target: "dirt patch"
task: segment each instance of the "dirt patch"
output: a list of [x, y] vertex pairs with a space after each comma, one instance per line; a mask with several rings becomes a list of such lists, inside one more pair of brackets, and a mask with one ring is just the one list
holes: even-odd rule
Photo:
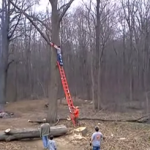
[[[71, 150], [69, 149], [76, 150], [80, 149], [83, 150], [90, 150], [89, 141], [91, 135], [94, 131], [94, 128], [97, 124], [100, 128], [100, 131], [106, 136], [106, 140], [102, 142], [102, 150], [147, 150], [150, 146], [150, 125], [133, 123], [123, 123], [111, 122], [107, 123], [95, 121], [81, 121], [82, 126], [87, 126], [87, 136], [83, 138], [80, 138], [79, 135], [74, 135], [77, 133], [72, 133], [66, 136], [63, 136], [55, 139], [58, 145], [58, 149], [65, 150]], [[8, 119], [0, 119], [0, 132], [8, 128], [19, 128], [36, 127], [40, 125], [29, 123], [28, 122], [29, 119], [41, 119], [46, 118], [47, 110], [44, 106], [47, 101], [45, 98], [45, 100], [21, 101], [23, 102], [10, 103], [6, 105], [6, 111], [11, 112], [20, 116], [21, 117], [17, 117]], [[122, 119], [137, 118], [141, 116], [141, 112], [137, 111], [128, 113], [115, 113], [100, 111], [97, 112], [93, 110], [92, 102], [88, 101], [80, 100], [76, 100], [80, 104], [79, 109], [80, 107], [80, 115], [83, 117], [88, 115], [90, 117], [95, 117], [111, 119]], [[7, 142], [9, 143], [4, 142], [0, 142], [0, 150], [42, 150], [42, 141], [40, 140], [21, 141]], [[69, 113], [68, 106], [61, 104], [59, 104], [58, 111], [58, 115], [61, 117], [67, 117]], [[64, 124], [68, 127], [71, 132], [73, 129], [72, 123], [69, 121], [62, 121], [58, 124]]]

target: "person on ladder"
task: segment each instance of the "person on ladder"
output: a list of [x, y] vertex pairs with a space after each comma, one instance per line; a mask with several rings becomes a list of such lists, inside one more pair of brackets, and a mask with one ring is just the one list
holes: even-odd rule
[[63, 66], [62, 56], [61, 51], [60, 45], [59, 47], [58, 45], [59, 49], [57, 49], [57, 61], [59, 62], [60, 66]]
[[52, 43], [50, 43], [52, 47], [54, 47], [57, 51], [57, 61], [58, 61], [60, 66], [63, 66], [62, 55], [60, 46], [57, 47], [54, 43], [50, 42]]

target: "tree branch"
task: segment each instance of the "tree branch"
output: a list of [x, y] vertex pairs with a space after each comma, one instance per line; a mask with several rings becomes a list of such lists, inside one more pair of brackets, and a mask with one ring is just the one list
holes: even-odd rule
[[[10, 41], [13, 36], [14, 32], [15, 32], [18, 25], [21, 19], [21, 15], [23, 15], [21, 13], [13, 17], [10, 21], [11, 24], [16, 18], [18, 18], [17, 22], [14, 26], [10, 27], [13, 28], [11, 32], [11, 30], [8, 31], [12, 33], [9, 34], [9, 39]], [[30, 6], [25, 9], [24, 8], [24, 12], [30, 8]], [[23, 5], [24, 7], [23, 3], [24, 4], [23, 2], [21, 9], [23, 9]], [[12, 11], [13, 9], [12, 14], [13, 12], [15, 9], [16, 8], [12, 9]], [[17, 4], [17, 0], [15, 4], [16, 5]]]
[[46, 25], [48, 24], [46, 24], [41, 20], [35, 16], [31, 15], [27, 15], [34, 20], [40, 22], [44, 27], [45, 25], [46, 29], [50, 30], [50, 28]]
[[15, 32], [17, 27], [19, 23], [21, 18], [21, 13], [17, 21], [17, 22], [14, 27], [9, 36], [9, 40], [10, 39], [13, 37], [14, 33]]
[[67, 5], [69, 3], [62, 5], [58, 10], [59, 12], [62, 8], [63, 10]]
[[10, 23], [14, 23], [12, 22], [19, 16], [21, 15], [19, 14], [15, 15], [10, 21]]
[[50, 43], [50, 42], [46, 37], [44, 34], [34, 22], [30, 17], [30, 15], [29, 15], [23, 10], [22, 10], [11, 1], [13, 0], [10, 0], [11, 4], [21, 12], [32, 24], [37, 30], [49, 45]]
[[26, 33], [24, 32], [21, 33], [21, 34], [14, 36], [9, 40], [12, 41], [18, 38], [19, 37], [20, 37]]
[[63, 5], [65, 7], [59, 17], [59, 21], [60, 23], [62, 19], [65, 14], [73, 2], [75, 0], [70, 0], [67, 4]]
[[7, 72], [10, 66], [15, 60], [11, 60], [7, 65], [5, 72]]

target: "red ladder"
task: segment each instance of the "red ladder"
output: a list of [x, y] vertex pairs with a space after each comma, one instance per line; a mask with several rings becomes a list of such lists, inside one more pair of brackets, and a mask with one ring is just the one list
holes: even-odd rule
[[[66, 77], [65, 72], [62, 65], [61, 67], [58, 61], [57, 62], [57, 63], [59, 70], [60, 75], [63, 88], [67, 102], [70, 113], [70, 117], [75, 127], [74, 113], [74, 109], [75, 109], [72, 98], [70, 93], [69, 88]], [[51, 45], [52, 46], [57, 49], [58, 49], [60, 48], [56, 45], [52, 43], [50, 43]]]
[[69, 110], [71, 114], [70, 113], [70, 117], [74, 125], [75, 125], [75, 121], [72, 113], [74, 113], [74, 108], [76, 107], [74, 107], [72, 98], [70, 93], [69, 88], [65, 74], [65, 72], [62, 65], [61, 67], [58, 61], [57, 63], [59, 70], [62, 84], [63, 88], [66, 98], [68, 104]]

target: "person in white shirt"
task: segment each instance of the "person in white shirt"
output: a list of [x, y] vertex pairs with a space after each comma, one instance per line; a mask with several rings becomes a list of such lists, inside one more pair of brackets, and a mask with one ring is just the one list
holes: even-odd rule
[[90, 145], [94, 146], [93, 147], [93, 150], [100, 150], [101, 142], [102, 139], [105, 139], [105, 136], [104, 138], [101, 132], [99, 132], [99, 128], [97, 127], [95, 127], [95, 131], [92, 135]]
[[49, 137], [48, 146], [48, 150], [57, 150], [56, 143], [53, 139], [53, 135], [50, 135]]

